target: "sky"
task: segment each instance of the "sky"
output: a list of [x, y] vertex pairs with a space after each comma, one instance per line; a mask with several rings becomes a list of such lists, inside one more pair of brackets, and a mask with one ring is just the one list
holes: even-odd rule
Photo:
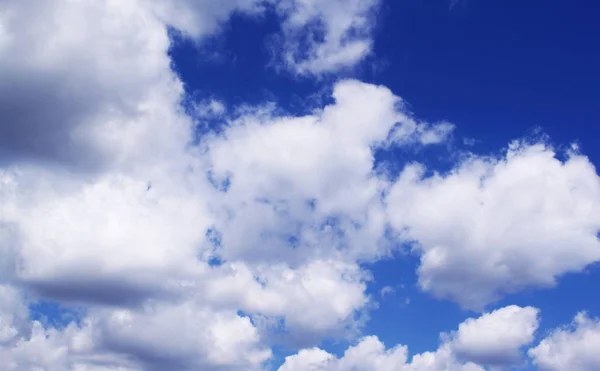
[[590, 0], [247, 0], [130, 0], [0, 0], [0, 369], [5, 370], [81, 371], [145, 371], [188, 370], [225, 371], [492, 371], [502, 370], [591, 371], [600, 370], [600, 239], [599, 125], [600, 5]]

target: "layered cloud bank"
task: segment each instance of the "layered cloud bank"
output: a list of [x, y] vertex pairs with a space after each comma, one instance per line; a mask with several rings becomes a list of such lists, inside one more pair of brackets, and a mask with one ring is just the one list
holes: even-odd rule
[[[375, 167], [374, 150], [438, 145], [452, 138], [452, 124], [419, 122], [406, 111], [401, 99], [385, 87], [344, 79], [333, 86], [332, 103], [303, 116], [287, 115], [267, 105], [230, 114], [220, 105], [210, 109], [219, 112], [223, 128], [196, 138], [194, 122], [203, 118], [189, 117], [179, 105], [184, 95], [181, 81], [170, 68], [168, 26], [198, 40], [217, 32], [233, 13], [259, 17], [270, 10], [281, 19], [281, 33], [273, 38], [274, 64], [298, 74], [323, 74], [353, 66], [370, 53], [372, 20], [378, 1], [350, 1], [340, 13], [338, 1], [226, 1], [221, 3], [138, 1], [0, 1], [0, 56], [0, 93], [0, 362], [8, 370], [262, 370], [272, 368], [273, 346], [283, 344], [299, 352], [287, 358], [279, 370], [472, 370], [521, 364], [523, 347], [539, 368], [589, 370], [598, 362], [586, 346], [599, 337], [598, 321], [579, 314], [572, 328], [558, 330], [532, 347], [539, 319], [537, 308], [510, 306], [485, 313], [486, 307], [505, 295], [519, 290], [553, 286], [564, 272], [578, 272], [600, 259], [600, 181], [590, 160], [575, 151], [559, 153], [544, 143], [513, 142], [502, 156], [468, 156], [446, 174], [431, 173], [425, 164], [408, 162], [396, 180], [382, 163]], [[457, 331], [443, 335], [439, 349], [410, 357], [404, 344], [387, 348], [376, 336], [361, 337], [361, 328], [374, 301], [366, 292], [371, 275], [361, 263], [384, 259], [408, 244], [419, 257], [418, 280], [423, 291], [484, 313], [457, 326]], [[30, 318], [29, 305], [46, 300], [78, 310], [67, 323], [53, 324]], [[324, 339], [358, 335], [360, 339], [339, 357], [316, 347]]]

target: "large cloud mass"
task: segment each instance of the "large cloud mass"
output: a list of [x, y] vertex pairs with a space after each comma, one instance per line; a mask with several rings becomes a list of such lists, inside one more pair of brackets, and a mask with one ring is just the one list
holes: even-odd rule
[[[536, 308], [506, 307], [461, 324], [456, 332], [446, 335], [438, 350], [408, 358], [404, 345], [387, 349], [377, 337], [364, 337], [339, 358], [316, 347], [323, 339], [358, 335], [373, 303], [366, 289], [372, 277], [363, 264], [390, 256], [395, 247], [411, 241], [420, 257], [419, 282], [423, 290], [478, 310], [501, 296], [528, 287], [552, 286], [561, 274], [579, 270], [600, 259], [598, 242], [600, 187], [593, 165], [583, 156], [574, 152], [563, 162], [544, 144], [512, 146], [504, 158], [470, 157], [448, 174], [425, 175], [426, 165], [410, 164], [392, 181], [384, 164], [375, 165], [374, 149], [417, 148], [447, 141], [453, 130], [452, 124], [420, 122], [408, 114], [401, 99], [385, 87], [349, 80], [335, 83], [332, 103], [299, 117], [265, 105], [243, 110], [228, 110], [220, 103], [211, 106], [223, 122], [222, 129], [196, 137], [194, 122], [203, 118], [188, 116], [180, 106], [184, 94], [181, 80], [171, 71], [169, 26], [197, 40], [217, 32], [232, 14], [259, 16], [272, 10], [282, 22], [281, 33], [272, 42], [277, 62], [298, 74], [322, 74], [354, 65], [370, 53], [372, 17], [379, 1], [303, 1], [192, 1], [0, 1], [0, 56], [0, 93], [0, 363], [8, 370], [262, 370], [269, 366], [275, 344], [302, 350], [287, 359], [281, 370], [313, 369], [318, 370], [481, 370], [483, 366], [518, 365], [520, 348], [530, 342], [538, 324]], [[58, 301], [60, 310], [78, 308], [65, 324], [31, 318], [28, 305]], [[530, 352], [539, 364], [549, 364], [542, 345], [561, 339], [557, 334]]]

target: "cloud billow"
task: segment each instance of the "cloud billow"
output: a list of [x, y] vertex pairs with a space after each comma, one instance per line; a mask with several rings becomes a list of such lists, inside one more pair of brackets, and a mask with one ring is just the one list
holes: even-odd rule
[[[600, 259], [596, 234], [600, 228], [600, 182], [589, 159], [573, 151], [563, 162], [548, 144], [515, 142], [502, 157], [470, 156], [446, 174], [427, 175], [427, 164], [409, 163], [396, 181], [385, 176], [385, 163], [375, 168], [374, 149], [432, 146], [451, 141], [454, 124], [421, 122], [406, 111], [402, 99], [386, 87], [348, 79], [334, 83], [331, 102], [300, 116], [261, 106], [239, 111], [216, 100], [193, 118], [181, 108], [184, 82], [170, 69], [168, 26], [196, 40], [218, 33], [234, 12], [257, 17], [274, 10], [282, 24], [273, 62], [296, 74], [316, 76], [355, 66], [371, 53], [373, 17], [379, 1], [335, 2], [312, 0], [196, 2], [184, 0], [165, 3], [153, 0], [90, 2], [0, 1], [0, 56], [0, 88], [0, 363], [8, 370], [266, 370], [277, 345], [286, 344], [295, 351], [279, 370], [476, 370], [520, 364], [523, 347], [531, 346], [539, 321], [537, 308], [510, 306], [486, 312], [487, 306], [510, 292], [554, 285], [563, 273], [580, 271]], [[404, 344], [387, 348], [377, 336], [363, 336], [362, 327], [375, 303], [366, 288], [373, 278], [363, 263], [391, 257], [395, 249], [410, 241], [419, 259], [418, 279], [421, 290], [483, 313], [443, 336], [438, 349], [409, 357]], [[579, 350], [565, 345], [565, 339], [596, 335], [595, 321], [579, 315], [574, 330], [561, 330], [528, 351], [535, 363], [551, 369], [570, 365]], [[28, 305], [40, 299], [86, 308], [81, 318], [60, 328], [29, 318]], [[226, 123], [221, 130], [194, 138], [193, 125], [203, 115], [216, 115]], [[339, 357], [317, 347], [323, 339], [358, 338]], [[552, 360], [545, 351], [550, 344], [559, 344], [561, 360]], [[319, 35], [307, 39], [303, 33], [318, 23]], [[302, 42], [306, 54], [290, 54]]]

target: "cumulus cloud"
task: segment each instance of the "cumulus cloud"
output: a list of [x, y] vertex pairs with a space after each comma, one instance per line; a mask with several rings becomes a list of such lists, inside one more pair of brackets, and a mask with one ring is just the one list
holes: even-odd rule
[[479, 364], [495, 366], [506, 366], [518, 364], [521, 360], [520, 348], [531, 343], [535, 332], [538, 327], [538, 312], [537, 308], [527, 307], [523, 308], [513, 305], [487, 313], [476, 319], [469, 319], [459, 325], [458, 330], [452, 335], [451, 348], [457, 358], [472, 361]]
[[304, 349], [294, 355], [286, 357], [285, 362], [278, 371], [310, 370], [315, 371], [348, 371], [352, 370], [371, 371], [395, 370], [400, 371], [484, 371], [483, 366], [510, 366], [520, 363], [520, 348], [530, 343], [533, 339], [533, 334], [537, 327], [537, 309], [529, 307], [508, 306], [474, 319], [468, 319], [459, 325], [458, 331], [448, 334], [442, 334], [443, 342], [435, 352], [427, 352], [415, 355], [408, 362], [408, 347], [400, 345], [388, 349], [376, 336], [368, 336], [360, 339], [356, 345], [349, 347], [340, 359], [318, 348]]
[[[255, 188], [251, 181], [243, 191], [244, 168], [228, 168], [227, 154], [218, 150], [222, 137], [192, 148], [192, 121], [179, 107], [183, 86], [169, 66], [167, 23], [197, 38], [216, 30], [229, 13], [240, 9], [255, 13], [254, 2], [233, 2], [215, 15], [195, 2], [182, 2], [165, 5], [147, 1], [127, 2], [63, 2], [7, 1], [0, 4], [1, 49], [13, 58], [1, 60], [0, 104], [3, 112], [0, 140], [0, 231], [3, 295], [1, 326], [3, 363], [11, 369], [188, 369], [260, 369], [271, 353], [266, 340], [271, 323], [281, 323], [296, 341], [317, 341], [324, 336], [340, 336], [356, 327], [357, 317], [370, 300], [365, 293], [366, 275], [354, 260], [327, 253], [326, 238], [336, 242], [343, 227], [333, 220], [305, 228], [324, 254], [300, 252], [301, 260], [273, 249], [260, 250], [269, 243], [270, 220], [246, 214], [241, 201], [274, 213], [279, 198], [292, 205], [304, 204], [308, 210], [329, 208], [343, 214], [350, 206], [333, 199], [324, 205], [327, 179], [313, 181], [315, 185], [304, 193], [300, 186], [293, 192]], [[27, 321], [27, 303], [38, 298], [83, 305], [88, 309], [79, 326], [75, 322], [63, 329], [44, 328], [40, 323]], [[396, 99], [387, 89], [348, 82], [337, 90], [344, 108], [331, 107], [324, 134], [328, 136], [321, 150], [328, 151], [332, 134], [343, 133], [339, 121], [347, 116], [349, 89], [385, 99], [372, 113], [396, 116], [391, 107]], [[389, 117], [374, 135], [359, 127], [384, 118], [363, 116], [347, 137], [355, 142], [360, 134], [368, 134], [357, 156], [351, 153], [340, 168], [348, 172], [358, 160], [360, 176], [373, 192], [375, 181], [368, 173], [370, 159], [364, 148], [383, 135], [393, 117]], [[240, 121], [256, 121], [258, 135], [235, 125], [225, 134], [249, 145], [267, 127], [286, 133], [286, 125], [270, 125], [284, 119], [247, 114]], [[288, 164], [277, 164], [271, 173], [264, 153], [255, 152], [255, 163], [264, 170], [264, 182], [276, 184], [279, 176], [295, 181], [320, 164], [314, 159], [294, 174], [277, 173]], [[208, 174], [222, 171], [234, 173], [230, 195], [218, 190]], [[190, 5], [212, 20], [200, 28], [181, 11]], [[211, 101], [210, 114], [225, 114], [223, 105]], [[318, 218], [291, 217], [300, 224], [325, 219], [323, 211]], [[288, 143], [308, 154], [308, 144], [297, 140]], [[232, 224], [248, 235], [236, 242]], [[218, 255], [224, 263], [214, 266], [210, 259]], [[320, 121], [317, 114], [296, 121]], [[357, 205], [354, 217], [360, 219], [362, 205]], [[279, 246], [287, 248], [290, 242], [281, 238]], [[226, 217], [232, 210], [238, 225]], [[213, 236], [224, 236], [216, 247]], [[263, 235], [252, 235], [253, 225]], [[236, 141], [231, 141], [231, 150], [236, 151]], [[368, 193], [361, 202], [370, 203]], [[175, 332], [182, 341], [173, 342]], [[249, 154], [252, 148], [238, 147]], [[208, 147], [210, 155], [200, 153]], [[356, 187], [349, 192], [363, 192]]]
[[600, 259], [600, 244], [596, 235], [600, 229], [600, 181], [594, 167], [586, 157], [571, 151], [564, 162], [557, 158], [557, 153], [548, 145], [514, 142], [503, 157], [485, 157], [471, 156], [447, 174], [424, 175], [425, 167], [417, 164], [407, 166], [391, 189], [387, 199], [390, 222], [406, 239], [414, 241], [414, 247], [421, 257], [421, 264], [418, 270], [420, 287], [438, 297], [454, 300], [471, 309], [480, 309], [503, 295], [529, 287], [552, 287], [560, 275], [569, 272], [577, 272]]
[[[108, 1], [99, 3], [58, 1], [50, 2], [32, 0], [2, 2], [0, 16], [0, 53], [11, 56], [0, 61], [3, 78], [0, 82], [0, 109], [3, 113], [0, 129], [0, 155], [4, 163], [26, 159], [48, 162], [58, 161], [88, 170], [114, 163], [137, 161], [159, 161], [179, 146], [184, 145], [190, 130], [189, 121], [178, 114], [177, 106], [182, 90], [181, 84], [171, 71], [168, 54], [169, 39], [165, 25], [170, 25], [197, 39], [215, 33], [232, 13], [263, 14], [267, 6], [276, 6], [278, 13], [284, 18], [283, 53], [289, 59], [288, 53], [296, 45], [299, 33], [312, 21], [322, 21], [327, 27], [325, 41], [310, 41], [309, 54], [302, 63], [295, 57], [289, 68], [312, 72], [329, 71], [356, 63], [368, 48], [366, 38], [346, 40], [345, 35], [355, 28], [363, 31], [369, 22], [364, 14], [376, 2], [353, 2], [351, 7], [324, 1], [267, 2], [255, 0], [234, 0], [216, 3], [180, 0], [172, 2], [144, 0], [126, 2]], [[364, 43], [360, 53], [350, 52]]]
[[88, 170], [116, 163], [130, 162], [156, 161], [184, 143], [189, 129], [186, 120], [178, 116], [176, 108], [182, 88], [169, 67], [170, 61], [166, 53], [170, 44], [165, 26], [137, 2], [51, 2], [27, 0], [23, 1], [4, 1], [0, 6], [0, 20], [3, 41], [0, 45], [0, 53], [11, 56], [0, 61], [0, 67], [3, 77], [0, 83], [0, 110], [3, 114], [0, 129], [0, 155], [4, 164], [29, 160], [65, 163]]
[[307, 349], [301, 350], [298, 354], [286, 357], [285, 363], [279, 369], [279, 371], [298, 371], [302, 370], [323, 371], [353, 370], [375, 371], [400, 370], [402, 365], [406, 363], [407, 354], [407, 350], [404, 346], [399, 346], [386, 350], [384, 344], [380, 342], [378, 338], [374, 336], [370, 336], [361, 339], [358, 344], [347, 349], [342, 358], [338, 358], [318, 348]]
[[[222, 235], [222, 257], [227, 260], [234, 259], [265, 261], [275, 257], [297, 264], [314, 257], [334, 257], [338, 259], [373, 259], [385, 254], [385, 246], [378, 241], [385, 233], [386, 217], [381, 197], [388, 183], [374, 173], [373, 147], [388, 145], [390, 131], [402, 132], [402, 139], [398, 144], [413, 143], [431, 128], [427, 123], [417, 123], [402, 110], [401, 99], [384, 87], [361, 83], [352, 79], [337, 83], [332, 94], [335, 102], [311, 115], [296, 117], [275, 114], [267, 110], [241, 116], [230, 122], [222, 134], [206, 142], [213, 177], [227, 182], [227, 192], [213, 199], [213, 203], [230, 212], [218, 216], [215, 227]], [[290, 238], [297, 243], [290, 248]], [[254, 246], [250, 251], [247, 247], [250, 243]]]
[[[407, 364], [405, 346], [388, 349], [375, 337], [364, 338], [340, 359], [312, 347], [325, 338], [357, 333], [372, 300], [365, 291], [371, 275], [361, 264], [387, 256], [394, 241], [416, 240], [421, 257], [420, 284], [426, 290], [469, 306], [482, 305], [504, 293], [530, 286], [551, 285], [560, 273], [579, 270], [597, 258], [598, 181], [590, 162], [576, 153], [561, 163], [549, 148], [536, 146], [513, 147], [505, 159], [474, 158], [461, 164], [452, 174], [423, 178], [422, 167], [409, 166], [394, 185], [374, 169], [373, 148], [445, 142], [452, 135], [452, 124], [419, 122], [407, 113], [400, 98], [384, 87], [344, 79], [333, 86], [333, 102], [299, 118], [268, 106], [236, 111], [215, 100], [197, 106], [197, 118], [188, 117], [180, 105], [183, 84], [170, 68], [168, 25], [198, 40], [217, 31], [234, 12], [260, 16], [271, 6], [282, 17], [282, 58], [296, 73], [324, 73], [354, 64], [370, 52], [371, 15], [378, 1], [271, 1], [230, 0], [222, 3], [187, 1], [25, 1], [0, 1], [0, 53], [12, 57], [0, 59], [0, 225], [0, 361], [7, 369], [82, 370], [262, 370], [271, 358], [271, 347], [278, 342], [310, 348], [289, 359], [284, 368], [316, 363], [317, 370], [340, 370], [354, 367], [382, 370], [400, 362], [409, 370], [480, 370], [473, 362], [494, 363], [499, 359], [515, 361], [514, 350], [527, 342], [536, 322], [533, 309], [504, 309], [463, 324], [433, 352], [417, 355]], [[60, 329], [29, 319], [27, 306], [41, 298], [84, 308], [81, 317]], [[217, 117], [225, 123], [222, 130], [196, 137], [193, 121]], [[506, 319], [514, 321], [496, 341], [485, 330]], [[300, 45], [302, 54], [285, 54]], [[470, 228], [474, 214], [479, 228]], [[390, 221], [398, 233], [389, 232]]]
[[590, 371], [598, 369], [600, 362], [600, 355], [597, 350], [600, 349], [600, 320], [596, 318], [591, 318], [585, 313], [579, 313], [574, 319], [572, 325], [562, 328], [556, 329], [545, 338], [535, 347], [530, 349], [528, 353], [539, 370], [546, 371], [570, 370], [577, 371]]
[[[247, 111], [231, 122], [222, 136], [208, 136], [196, 147], [192, 147], [191, 119], [180, 110], [181, 83], [169, 68], [167, 24], [172, 10], [145, 1], [121, 3], [7, 1], [2, 4], [2, 49], [15, 57], [0, 63], [4, 76], [0, 101], [5, 106], [2, 129], [12, 137], [3, 136], [0, 178], [2, 281], [9, 290], [24, 289], [29, 298], [2, 315], [2, 334], [9, 347], [3, 349], [5, 361], [15, 367], [91, 367], [149, 367], [150, 359], [160, 366], [242, 368], [260, 367], [271, 355], [265, 344], [273, 324], [282, 326], [296, 344], [314, 343], [325, 336], [341, 336], [347, 331], [354, 331], [370, 299], [365, 293], [368, 276], [357, 264], [358, 257], [373, 258], [383, 253], [376, 241], [383, 232], [384, 215], [379, 197], [380, 181], [371, 172], [373, 160], [370, 147], [385, 139], [391, 127], [407, 120], [395, 104], [400, 100], [387, 89], [351, 81], [340, 82], [334, 90], [335, 103], [314, 114], [297, 118]], [[45, 328], [40, 324], [20, 320], [28, 302], [39, 298], [83, 305], [88, 309], [82, 327], [72, 324], [64, 330]], [[158, 333], [172, 329], [186, 330], [186, 341], [158, 351]], [[222, 340], [210, 338], [210, 325], [180, 327], [179, 319], [225, 325]], [[92, 334], [85, 356], [70, 348], [71, 338], [79, 334]], [[196, 37], [218, 29], [217, 24], [193, 31], [186, 25], [173, 24]], [[210, 114], [227, 114], [220, 103], [210, 102]], [[228, 192], [214, 185], [219, 178], [228, 178]], [[106, 354], [102, 361], [76, 361]], [[125, 318], [119, 326], [111, 325], [118, 316]], [[33, 357], [38, 350], [50, 358]], [[59, 359], [49, 354], [60, 348]], [[318, 156], [330, 157], [330, 166]], [[239, 310], [250, 317], [237, 316]]]
[[0, 347], [0, 359], [6, 370], [38, 369], [49, 370], [167, 370], [175, 369], [188, 370], [199, 368], [209, 370], [262, 370], [263, 363], [271, 357], [271, 351], [261, 344], [257, 330], [247, 317], [240, 317], [234, 312], [221, 311], [216, 312], [197, 306], [192, 301], [178, 304], [150, 305], [141, 310], [118, 309], [96, 309], [79, 325], [72, 323], [62, 330], [50, 327], [46, 328], [39, 322], [35, 321], [30, 324], [29, 334], [23, 334], [9, 347]]
[[[150, 302], [167, 309], [169, 304], [195, 298], [195, 313], [235, 313], [240, 310], [252, 317], [256, 343], [269, 338], [269, 332], [283, 329], [292, 344], [312, 344], [324, 337], [339, 336], [355, 331], [370, 300], [365, 291], [369, 275], [356, 262], [361, 259], [374, 259], [386, 252], [376, 241], [384, 234], [385, 222], [380, 194], [382, 181], [374, 174], [371, 147], [385, 140], [391, 128], [404, 123], [405, 115], [397, 109], [398, 98], [386, 88], [344, 80], [333, 89], [336, 102], [313, 115], [298, 118], [248, 113], [231, 122], [221, 135], [208, 135], [196, 152], [174, 146], [167, 163], [145, 163], [143, 170], [114, 165], [92, 175], [77, 175], [68, 170], [27, 162], [5, 167], [0, 175], [2, 214], [3, 263], [7, 265], [5, 280], [20, 284], [36, 297], [89, 306], [113, 306], [116, 313], [134, 313], [129, 327], [151, 326], [158, 313], [145, 313]], [[126, 353], [145, 365], [155, 351], [128, 347], [133, 338], [95, 329], [102, 340], [117, 338], [117, 353]], [[232, 363], [218, 367], [248, 367], [263, 362], [268, 358], [260, 347], [263, 357], [228, 355]], [[202, 363], [184, 351], [179, 361], [168, 355], [164, 368], [178, 361], [189, 366]], [[106, 324], [104, 312], [90, 310], [87, 319], [92, 323]], [[139, 333], [137, 343], [156, 342], [150, 331]], [[228, 177], [227, 191], [218, 188], [212, 178]], [[177, 316], [164, 316], [165, 326], [178, 327], [169, 321]], [[205, 336], [198, 328], [194, 335]], [[330, 163], [319, 160], [329, 156]], [[220, 264], [210, 263], [216, 257]]]

